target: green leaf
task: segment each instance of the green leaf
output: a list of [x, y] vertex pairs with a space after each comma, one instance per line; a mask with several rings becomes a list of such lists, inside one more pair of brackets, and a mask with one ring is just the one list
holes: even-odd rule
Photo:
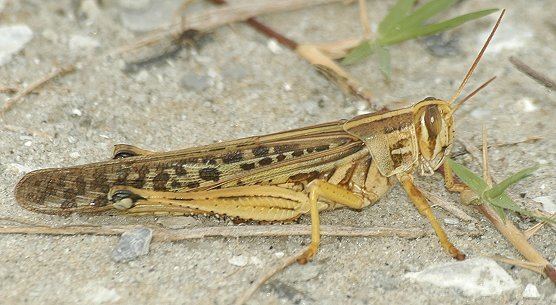
[[389, 10], [385, 18], [383, 18], [378, 27], [378, 33], [381, 35], [389, 31], [393, 28], [410, 13], [411, 9], [416, 1], [417, 0], [398, 0], [394, 6]]
[[370, 42], [370, 41], [366, 40], [362, 42], [358, 45], [358, 46], [352, 49], [344, 58], [341, 63], [347, 65], [349, 65], [357, 62], [371, 55], [375, 52], [376, 48], [376, 44]]
[[426, 20], [430, 18], [453, 5], [455, 2], [455, 0], [433, 0], [426, 3], [421, 6], [410, 15], [399, 22], [395, 27], [390, 29], [387, 33], [386, 31], [385, 36], [389, 36], [398, 32], [404, 32], [411, 29], [419, 26], [423, 24]]
[[379, 67], [381, 71], [386, 77], [388, 79], [390, 79], [391, 73], [391, 59], [390, 52], [385, 48], [381, 46], [376, 47], [376, 52], [378, 56], [379, 63]]
[[502, 220], [505, 220], [504, 210], [509, 210], [513, 212], [532, 217], [551, 223], [556, 223], [556, 219], [542, 216], [522, 208], [513, 201], [504, 191], [513, 184], [527, 177], [539, 167], [538, 165], [519, 171], [492, 188], [489, 188], [486, 182], [480, 177], [464, 166], [457, 163], [450, 159], [447, 159], [448, 164], [459, 178], [475, 193], [480, 197], [481, 202], [492, 207]]
[[406, 30], [390, 36], [384, 36], [379, 39], [378, 43], [383, 46], [395, 44], [422, 36], [431, 35], [454, 28], [466, 22], [483, 17], [497, 11], [497, 9], [489, 9], [466, 14], [438, 23], [425, 25], [420, 27], [409, 28]]
[[535, 165], [535, 166], [524, 169], [512, 175], [493, 187], [489, 190], [484, 193], [485, 198], [492, 198], [496, 197], [501, 196], [506, 189], [512, 185], [527, 177], [533, 173], [533, 172], [539, 168], [539, 165]]
[[448, 164], [459, 178], [478, 195], [480, 195], [488, 188], [488, 184], [480, 177], [464, 166], [459, 164], [449, 158], [445, 161], [449, 163]]

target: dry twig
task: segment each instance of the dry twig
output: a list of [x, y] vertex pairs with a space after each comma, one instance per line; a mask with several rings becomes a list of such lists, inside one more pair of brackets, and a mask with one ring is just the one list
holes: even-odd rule
[[475, 223], [479, 222], [476, 219], [470, 216], [462, 210], [455, 205], [447, 201], [446, 201], [432, 193], [422, 190], [421, 190], [430, 201], [435, 205], [439, 206], [448, 211], [457, 217], [462, 220], [471, 222]]
[[40, 78], [32, 83], [12, 97], [5, 102], [3, 106], [0, 110], [0, 117], [4, 115], [8, 111], [10, 110], [12, 106], [24, 97], [35, 90], [41, 87], [49, 81], [57, 77], [62, 76], [75, 70], [75, 66], [72, 64], [57, 68], [50, 73]]
[[509, 60], [518, 70], [530, 77], [537, 82], [542, 85], [551, 90], [556, 90], [556, 81], [552, 80], [547, 76], [542, 73], [537, 71], [526, 64], [522, 61], [512, 56]]
[[[477, 205], [476, 207], [497, 229], [515, 248], [519, 252], [531, 263], [542, 266], [540, 273], [549, 277], [552, 281], [556, 283], [556, 272], [554, 266], [552, 266], [548, 260], [529, 243], [526, 236], [514, 225], [510, 219], [501, 219], [499, 215], [489, 206], [485, 204]], [[488, 157], [486, 139], [486, 130], [483, 130], [483, 179], [492, 186], [492, 180], [488, 166]], [[472, 192], [467, 190], [463, 192]]]
[[261, 276], [246, 290], [242, 293], [240, 297], [235, 301], [234, 305], [240, 305], [245, 304], [258, 289], [267, 281], [273, 276], [296, 262], [299, 257], [305, 252], [306, 248], [294, 254], [283, 259], [271, 268]]
[[[255, 225], [247, 226], [223, 226], [177, 229], [169, 229], [158, 227], [149, 227], [153, 229], [153, 241], [162, 242], [167, 242], [210, 237], [257, 237], [288, 236], [311, 235], [310, 226], [306, 225], [269, 225], [265, 226]], [[57, 227], [36, 225], [27, 225], [23, 226], [8, 226], [0, 227], [0, 234], [34, 234], [57, 235], [119, 235], [134, 228], [145, 227], [136, 225], [116, 226], [77, 225], [69, 226], [61, 226]], [[412, 239], [422, 237], [430, 233], [426, 230], [417, 228], [405, 228], [405, 229], [382, 227], [361, 228], [342, 226], [322, 226], [322, 235], [329, 236], [372, 237], [399, 236], [399, 237]]]

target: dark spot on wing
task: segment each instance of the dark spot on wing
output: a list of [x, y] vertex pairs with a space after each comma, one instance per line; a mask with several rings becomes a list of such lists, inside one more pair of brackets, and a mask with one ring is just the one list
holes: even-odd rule
[[240, 151], [234, 151], [236, 152], [231, 152], [225, 155], [222, 159], [225, 164], [235, 163], [241, 161], [243, 158], [243, 153]]
[[190, 181], [192, 182], [188, 182], [186, 185], [186, 187], [191, 188], [198, 188], [200, 185], [201, 184], [197, 181]]
[[215, 159], [211, 158], [204, 158], [203, 157], [202, 162], [208, 165], [216, 165], [217, 163], [217, 161]]
[[319, 172], [317, 171], [311, 171], [313, 172], [305, 173], [300, 173], [293, 175], [289, 177], [288, 182], [296, 182], [309, 181], [313, 180], [319, 176]]
[[172, 180], [171, 187], [173, 189], [180, 189], [181, 187], [181, 183], [179, 181], [175, 180], [173, 182]]
[[286, 158], [287, 157], [283, 154], [279, 154], [280, 155], [277, 155], [276, 159], [278, 160], [276, 161], [280, 161], [278, 162], [285, 160]]
[[240, 168], [244, 170], [251, 170], [255, 168], [255, 164], [253, 163], [244, 163], [240, 165]]
[[280, 145], [274, 146], [274, 153], [280, 153], [287, 152], [293, 150], [298, 146], [296, 145], [288, 144], [286, 145]]
[[220, 172], [218, 169], [214, 168], [204, 168], [200, 170], [199, 171], [199, 177], [204, 180], [209, 181], [213, 180], [211, 181], [217, 182], [220, 178], [221, 173]]
[[178, 163], [178, 164], [175, 165], [174, 168], [176, 175], [181, 176], [186, 176], [188, 172], [187, 171], [183, 166], [183, 165]]
[[262, 157], [267, 156], [269, 152], [269, 148], [267, 147], [255, 147], [257, 148], [253, 148], [252, 151], [253, 155], [257, 157]]
[[304, 154], [303, 150], [295, 150], [292, 154], [293, 157], [298, 157], [303, 155]]
[[322, 145], [315, 147], [315, 151], [319, 152], [324, 151], [328, 149], [329, 149], [329, 145]]
[[170, 177], [170, 176], [168, 173], [164, 172], [159, 172], [153, 179], [153, 190], [158, 191], [162, 191], [166, 190], [166, 184], [168, 181]]
[[267, 157], [265, 158], [264, 158], [259, 161], [259, 165], [263, 166], [268, 165], [272, 163], [272, 158], [268, 157]]

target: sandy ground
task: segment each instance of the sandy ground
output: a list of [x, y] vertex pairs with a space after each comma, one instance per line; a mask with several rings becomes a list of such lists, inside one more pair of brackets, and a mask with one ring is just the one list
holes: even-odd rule
[[[218, 29], [205, 38], [198, 49], [186, 49], [169, 58], [131, 72], [124, 69], [127, 58], [106, 59], [53, 82], [23, 100], [4, 116], [0, 132], [0, 217], [51, 225], [84, 224], [141, 224], [190, 227], [230, 225], [214, 219], [140, 217], [136, 218], [73, 215], [67, 218], [33, 213], [21, 208], [14, 200], [13, 187], [27, 170], [49, 167], [61, 167], [109, 159], [114, 143], [127, 143], [154, 150], [169, 150], [298, 127], [345, 118], [373, 109], [344, 95], [290, 50], [269, 48], [269, 40], [240, 23]], [[189, 304], [229, 304], [283, 253], [291, 254], [309, 241], [309, 237], [273, 238], [212, 238], [172, 243], [152, 243], [149, 254], [129, 263], [114, 263], [110, 258], [118, 237], [0, 235], [0, 294], [3, 304], [141, 304], [162, 303]], [[491, 163], [497, 178], [538, 162], [544, 165], [535, 175], [511, 189], [528, 205], [533, 197], [555, 195], [555, 95], [517, 70], [507, 60], [513, 55], [552, 76], [556, 75], [556, 23], [552, 20], [556, 7], [553, 1], [495, 1], [491, 6], [509, 9], [493, 44], [471, 82], [472, 87], [496, 74], [498, 79], [458, 113], [457, 138], [479, 145], [482, 124], [488, 128], [491, 142], [515, 142], [534, 135], [544, 138], [539, 142], [491, 149]], [[250, 304], [546, 304], [556, 301], [554, 285], [532, 272], [503, 265], [519, 288], [496, 297], [470, 298], [455, 289], [441, 289], [408, 281], [403, 275], [430, 265], [450, 261], [433, 236], [411, 240], [399, 238], [344, 238], [324, 237], [315, 261], [305, 266], [295, 265], [278, 275], [253, 296]], [[8, 1], [0, 15], [0, 25], [25, 24], [33, 30], [34, 38], [8, 63], [0, 67], [0, 86], [24, 86], [58, 65], [92, 53], [105, 51], [132, 41], [138, 35], [127, 22], [137, 16], [155, 24], [169, 15], [161, 9], [162, 17], [131, 1], [106, 1], [96, 16], [89, 16], [74, 5], [79, 1]], [[373, 94], [377, 105], [393, 108], [409, 105], [428, 96], [450, 98], [496, 19], [492, 16], [464, 26], [443, 36], [451, 42], [449, 52], [441, 56], [420, 39], [391, 48], [393, 60], [392, 82], [385, 82], [373, 60], [349, 68]], [[263, 17], [264, 21], [300, 42], [330, 41], [349, 37], [359, 32], [357, 6], [337, 4]], [[375, 205], [360, 212], [341, 210], [322, 215], [323, 224], [361, 226], [430, 227], [413, 207], [399, 185]], [[456, 245], [470, 257], [500, 254], [514, 258], [520, 256], [474, 209], [464, 207], [466, 212], [478, 219], [483, 235], [471, 237], [468, 223], [443, 224]], [[530, 242], [554, 262], [556, 238], [553, 229], [544, 229]], [[418, 185], [449, 201], [458, 202], [458, 197], [445, 191], [439, 175], [417, 179]], [[369, 18], [380, 21], [391, 2], [369, 1]], [[457, 5], [450, 13], [459, 14], [488, 6], [483, 1], [469, 0]], [[521, 296], [527, 283], [536, 285], [542, 298], [528, 301]], [[249, 258], [245, 267], [234, 266], [228, 260], [240, 255]], [[479, 162], [466, 155], [457, 160], [477, 170]], [[435, 212], [441, 221], [455, 217], [436, 207]], [[534, 221], [514, 218], [522, 229], [532, 226]], [[95, 50], [78, 39], [84, 36], [99, 44]], [[161, 1], [160, 6], [170, 12], [176, 1]], [[444, 53], [446, 47], [430, 41]], [[305, 216], [300, 223], [310, 223]]]

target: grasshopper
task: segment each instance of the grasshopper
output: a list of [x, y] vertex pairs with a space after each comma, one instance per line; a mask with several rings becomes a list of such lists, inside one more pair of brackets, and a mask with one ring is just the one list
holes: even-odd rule
[[268, 135], [258, 136], [169, 152], [154, 152], [123, 144], [115, 145], [113, 160], [64, 168], [44, 169], [27, 173], [15, 187], [15, 197], [19, 204], [28, 209], [48, 214], [89, 213], [102, 213], [133, 215], [221, 215], [245, 221], [284, 222], [296, 220], [302, 215], [309, 213], [311, 218], [311, 243], [298, 260], [302, 264], [315, 255], [320, 243], [319, 212], [341, 208], [361, 209], [378, 201], [395, 183], [400, 182], [418, 211], [429, 220], [443, 248], [455, 259], [464, 259], [465, 255], [452, 244], [430, 208], [425, 197], [413, 183], [413, 174], [420, 168], [420, 175], [431, 175], [444, 163], [445, 184], [452, 191], [462, 186], [455, 183], [450, 169], [444, 161], [451, 151], [454, 135], [454, 113], [460, 105], [489, 83], [491, 79], [457, 103], [456, 101], [476, 67], [501, 21], [503, 11], [478, 55], [455, 93], [449, 101], [433, 98], [427, 98], [410, 107], [386, 112], [367, 114], [352, 118]]

